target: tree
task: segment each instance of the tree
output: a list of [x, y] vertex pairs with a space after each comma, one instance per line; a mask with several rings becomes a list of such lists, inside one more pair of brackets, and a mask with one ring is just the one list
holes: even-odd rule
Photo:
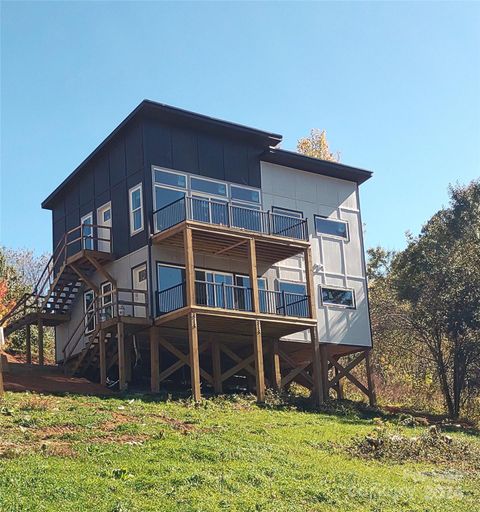
[[477, 374], [480, 363], [480, 179], [464, 187], [460, 186], [450, 187], [450, 205], [436, 213], [423, 227], [421, 233], [416, 237], [410, 236], [407, 248], [394, 258], [391, 271], [394, 287], [405, 308], [404, 324], [421, 339], [433, 358], [447, 409], [450, 417], [457, 418], [466, 400], [478, 390]]
[[329, 161], [337, 162], [340, 160], [340, 156], [339, 152], [334, 153], [330, 152], [329, 146], [325, 130], [312, 129], [309, 136], [298, 140], [297, 147], [297, 151], [307, 156]]

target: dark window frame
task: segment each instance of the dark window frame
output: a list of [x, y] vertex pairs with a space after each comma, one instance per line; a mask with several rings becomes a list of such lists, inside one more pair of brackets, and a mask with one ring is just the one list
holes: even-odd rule
[[[314, 223], [315, 233], [318, 235], [343, 240], [347, 242], [350, 240], [350, 232], [349, 225], [348, 221], [346, 221], [339, 219], [333, 219], [329, 217], [317, 214], [314, 214]], [[345, 224], [346, 228], [346, 236], [337, 235], [328, 233], [324, 233], [319, 231], [318, 232], [316, 220], [317, 218], [329, 221], [338, 223]]]
[[[335, 307], [345, 309], [350, 309], [357, 310], [356, 303], [355, 290], [352, 288], [342, 288], [337, 286], [325, 285], [320, 285], [320, 293], [321, 305], [325, 307]], [[352, 305], [339, 304], [330, 302], [325, 302], [323, 298], [323, 289], [340, 291], [345, 292], [351, 292], [352, 296]]]

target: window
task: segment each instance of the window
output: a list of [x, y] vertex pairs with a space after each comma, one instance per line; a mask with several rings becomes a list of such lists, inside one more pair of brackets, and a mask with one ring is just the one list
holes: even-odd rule
[[278, 283], [279, 291], [292, 294], [298, 294], [305, 295], [306, 293], [306, 284], [293, 282], [283, 281], [279, 281]]
[[346, 307], [351, 308], [355, 308], [354, 298], [354, 294], [353, 290], [322, 287], [321, 289], [322, 303], [325, 305], [333, 305]]
[[154, 171], [154, 182], [156, 183], [182, 188], [186, 188], [186, 175], [175, 173], [168, 171], [156, 169]]
[[95, 330], [95, 308], [93, 304], [95, 299], [93, 290], [89, 290], [84, 293], [84, 310], [85, 334], [89, 334]]
[[277, 312], [288, 316], [307, 317], [309, 316], [309, 308], [308, 299], [306, 295], [306, 284], [302, 283], [283, 281], [278, 281], [278, 288], [281, 293], [277, 298]]
[[102, 297], [101, 301], [102, 305], [101, 316], [101, 321], [104, 321], [113, 317], [113, 309], [112, 282], [106, 282], [101, 285], [101, 293]]
[[202, 179], [201, 178], [191, 177], [190, 181], [191, 189], [197, 191], [220, 196], [227, 196], [227, 187], [225, 183], [214, 181]]
[[159, 315], [184, 307], [186, 302], [185, 295], [185, 289], [184, 285], [185, 279], [185, 272], [184, 268], [176, 266], [157, 263], [157, 310]]
[[144, 226], [143, 217], [143, 210], [142, 187], [142, 183], [137, 185], [129, 190], [130, 210], [130, 234], [133, 235], [143, 230]]
[[92, 250], [94, 249], [93, 228], [93, 213], [91, 212], [83, 217], [82, 216], [81, 223], [81, 229], [82, 249]]
[[258, 205], [260, 202], [260, 194], [259, 190], [252, 189], [235, 185], [231, 185], [230, 190], [231, 198], [234, 200], [257, 203]]
[[348, 230], [347, 223], [343, 221], [330, 219], [315, 215], [315, 227], [317, 234], [324, 234], [338, 237], [346, 239], [348, 238]]

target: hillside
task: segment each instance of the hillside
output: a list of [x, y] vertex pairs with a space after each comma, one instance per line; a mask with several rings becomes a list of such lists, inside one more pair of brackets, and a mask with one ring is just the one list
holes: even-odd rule
[[[286, 404], [271, 396], [266, 407], [258, 407], [250, 397], [212, 398], [195, 407], [189, 400], [154, 400], [146, 396], [107, 397], [35, 395], [26, 393], [7, 393], [0, 405], [0, 511], [7, 511], [199, 511], [281, 511], [386, 510], [433, 511], [474, 510], [480, 501], [480, 439], [477, 433], [428, 434], [426, 426], [408, 427], [413, 418], [378, 418], [381, 413], [362, 409], [345, 402], [335, 410], [316, 413], [301, 410], [302, 400]], [[372, 457], [372, 447], [378, 460]]]

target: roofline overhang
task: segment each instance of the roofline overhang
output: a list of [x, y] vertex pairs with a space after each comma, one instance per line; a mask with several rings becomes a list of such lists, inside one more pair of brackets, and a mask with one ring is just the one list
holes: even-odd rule
[[360, 185], [369, 179], [374, 173], [370, 171], [338, 163], [319, 159], [307, 156], [296, 152], [273, 148], [270, 148], [263, 153], [260, 158], [263, 161], [297, 169], [325, 176], [354, 182]]

